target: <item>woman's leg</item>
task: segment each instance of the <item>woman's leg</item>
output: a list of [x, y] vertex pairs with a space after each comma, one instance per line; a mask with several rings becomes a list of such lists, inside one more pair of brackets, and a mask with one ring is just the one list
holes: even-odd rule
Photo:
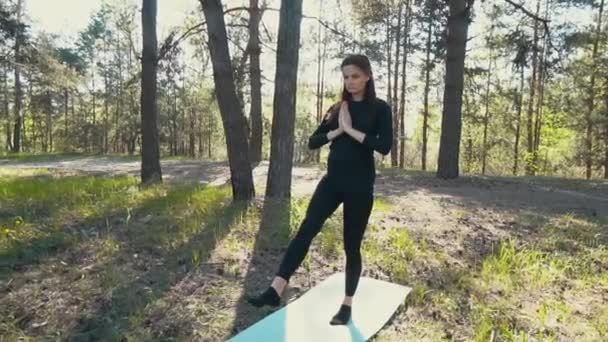
[[344, 204], [344, 230], [343, 234], [346, 257], [346, 279], [345, 294], [348, 298], [354, 296], [358, 283], [362, 269], [362, 262], [360, 249], [364, 234], [373, 205], [373, 193], [355, 193], [347, 195]]
[[346, 324], [350, 318], [352, 302], [352, 298], [356, 291], [362, 269], [362, 260], [360, 250], [361, 244], [368, 221], [373, 205], [373, 192], [368, 193], [351, 193], [345, 194], [344, 207], [344, 246], [346, 255], [345, 286], [345, 297], [342, 305], [337, 313], [329, 323], [333, 325]]
[[327, 177], [323, 177], [319, 183], [309, 203], [305, 217], [296, 235], [289, 245], [274, 279], [270, 287], [264, 292], [256, 297], [250, 298], [249, 302], [255, 306], [269, 305], [276, 306], [280, 304], [280, 298], [285, 286], [294, 272], [297, 270], [307, 253], [313, 238], [318, 234], [327, 218], [336, 210], [342, 200], [341, 195], [335, 191], [336, 188]]
[[276, 275], [288, 282], [291, 276], [298, 268], [308, 252], [311, 243], [313, 239], [320, 231], [324, 223], [331, 214], [335, 211], [342, 201], [342, 195], [336, 191], [336, 188], [327, 177], [324, 177], [318, 185], [309, 203], [305, 217], [300, 226], [296, 235], [289, 245]]

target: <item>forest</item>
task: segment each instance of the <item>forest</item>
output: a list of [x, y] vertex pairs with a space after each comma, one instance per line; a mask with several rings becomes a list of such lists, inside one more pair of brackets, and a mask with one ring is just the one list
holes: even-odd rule
[[[304, 217], [308, 200], [327, 166], [328, 149], [309, 149], [309, 137], [341, 96], [344, 85], [340, 63], [348, 54], [364, 54], [371, 60], [377, 95], [391, 106], [393, 138], [389, 155], [374, 154], [378, 174], [376, 201], [364, 244], [364, 275], [409, 286], [413, 289], [404, 306], [372, 340], [521, 341], [603, 340], [608, 338], [608, 195], [608, 24], [604, 0], [267, 0], [97, 0], [89, 13], [68, 7], [68, 0], [48, 16], [64, 16], [65, 32], [45, 26], [39, 0], [1, 0], [0, 5], [0, 271], [0, 339], [121, 340], [225, 340], [270, 314], [248, 308], [243, 295], [263, 286]], [[342, 215], [334, 215], [314, 242], [294, 285], [294, 299], [342, 266]], [[83, 26], [67, 25], [77, 15]]]

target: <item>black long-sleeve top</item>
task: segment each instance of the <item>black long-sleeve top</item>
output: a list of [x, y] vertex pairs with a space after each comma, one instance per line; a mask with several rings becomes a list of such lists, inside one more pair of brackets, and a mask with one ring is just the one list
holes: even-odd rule
[[[393, 138], [392, 115], [390, 106], [384, 100], [376, 99], [375, 104], [375, 114], [372, 114], [366, 101], [348, 101], [348, 106], [352, 121], [353, 128], [365, 134], [363, 142], [359, 142], [345, 132], [331, 141], [328, 159], [327, 176], [351, 190], [373, 191], [373, 186], [376, 174], [373, 153], [375, 151], [387, 156], [391, 148]], [[308, 145], [309, 149], [317, 149], [328, 143], [327, 133], [338, 128], [338, 121], [324, 119], [310, 137]]]

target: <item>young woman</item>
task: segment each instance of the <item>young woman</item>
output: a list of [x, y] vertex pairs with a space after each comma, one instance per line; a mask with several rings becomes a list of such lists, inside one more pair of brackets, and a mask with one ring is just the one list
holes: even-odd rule
[[374, 82], [370, 63], [367, 57], [362, 55], [348, 55], [341, 64], [344, 83], [341, 101], [330, 108], [320, 125], [310, 137], [308, 145], [310, 149], [317, 149], [331, 141], [327, 172], [320, 181], [309, 203], [305, 217], [296, 235], [289, 245], [276, 275], [269, 288], [257, 296], [248, 296], [248, 302], [257, 307], [265, 305], [278, 306], [284, 289], [290, 278], [302, 262], [314, 237], [318, 234], [327, 218], [332, 215], [339, 205], [343, 203], [344, 225], [343, 237], [346, 257], [345, 278], [345, 296], [343, 302], [336, 315], [330, 321], [331, 325], [347, 324], [350, 319], [352, 302], [359, 280], [362, 268], [360, 248], [363, 237], [373, 205], [373, 193], [376, 174], [373, 154], [374, 150], [386, 156], [389, 152], [392, 144], [392, 118], [390, 106], [384, 101], [376, 98]]

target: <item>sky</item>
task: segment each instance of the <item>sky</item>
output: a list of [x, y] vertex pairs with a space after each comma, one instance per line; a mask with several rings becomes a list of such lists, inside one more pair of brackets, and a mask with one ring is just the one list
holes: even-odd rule
[[[26, 12], [33, 22], [32, 27], [34, 31], [41, 30], [59, 35], [68, 41], [87, 26], [92, 15], [101, 8], [102, 0], [24, 0], [26, 5]], [[157, 23], [159, 36], [164, 36], [170, 27], [182, 24], [187, 13], [197, 8], [198, 1], [192, 0], [158, 0], [158, 16]]]

